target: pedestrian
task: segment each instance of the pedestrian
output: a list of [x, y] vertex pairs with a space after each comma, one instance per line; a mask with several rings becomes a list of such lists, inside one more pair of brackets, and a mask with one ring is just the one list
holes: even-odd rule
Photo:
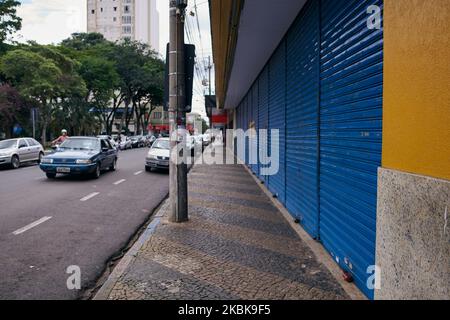
[[67, 130], [63, 129], [61, 132], [61, 134], [58, 138], [53, 141], [52, 142], [53, 147], [54, 145], [58, 145], [62, 144], [65, 140], [69, 138], [69, 136], [67, 134]]

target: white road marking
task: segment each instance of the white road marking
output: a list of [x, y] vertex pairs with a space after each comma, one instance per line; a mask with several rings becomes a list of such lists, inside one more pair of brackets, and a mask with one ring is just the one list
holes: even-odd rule
[[13, 232], [14, 235], [19, 235], [41, 224], [51, 219], [53, 217], [46, 216], [28, 225]]
[[126, 181], [126, 179], [121, 179], [123, 180], [120, 180], [114, 183], [114, 185], [118, 185]]
[[136, 176], [139, 175], [144, 171], [139, 171], [133, 174]]
[[79, 200], [83, 202], [87, 201], [100, 194], [99, 192], [95, 192], [93, 193], [92, 193], [81, 199]]

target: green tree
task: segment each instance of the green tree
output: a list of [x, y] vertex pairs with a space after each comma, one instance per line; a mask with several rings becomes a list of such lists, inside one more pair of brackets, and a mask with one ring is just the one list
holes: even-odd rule
[[5, 132], [8, 139], [11, 135], [11, 129], [14, 124], [22, 120], [25, 115], [26, 118], [27, 111], [25, 102], [22, 98], [17, 90], [13, 87], [8, 84], [2, 84], [0, 87], [0, 131]]
[[102, 45], [108, 42], [101, 33], [73, 33], [70, 38], [66, 39], [61, 42], [61, 46], [64, 47], [73, 49], [77, 51], [81, 51], [86, 50], [92, 48], [96, 48], [100, 45]]
[[142, 68], [138, 71], [142, 74], [138, 78], [139, 84], [135, 83], [138, 88], [134, 96], [134, 100], [136, 105], [135, 111], [137, 122], [137, 131], [146, 130], [150, 122], [150, 116], [157, 106], [161, 105], [163, 101], [163, 96], [164, 92], [163, 88], [164, 84], [164, 64], [161, 60], [151, 56]]
[[21, 23], [22, 19], [17, 16], [17, 8], [20, 4], [20, 2], [16, 0], [1, 0], [0, 3], [0, 47], [10, 36], [21, 28]]
[[61, 71], [52, 60], [47, 59], [36, 53], [19, 49], [8, 52], [0, 61], [0, 71], [11, 84], [26, 98], [35, 102], [40, 107], [41, 123], [41, 140], [45, 145], [47, 129], [50, 120], [51, 112], [51, 101], [56, 99], [60, 90], [60, 85], [59, 81], [62, 75]]
[[47, 137], [47, 130], [52, 123], [55, 112], [66, 112], [66, 118], [70, 118], [70, 115], [76, 112], [71, 110], [68, 112], [63, 108], [74, 99], [78, 99], [84, 95], [86, 91], [85, 83], [75, 70], [77, 63], [71, 59], [63, 55], [50, 46], [44, 46], [32, 45], [15, 50], [10, 51], [0, 59], [0, 72], [10, 85], [15, 87], [24, 98], [40, 108], [41, 142], [46, 145]]
[[140, 127], [144, 116], [149, 114], [148, 107], [153, 108], [153, 100], [156, 104], [159, 100], [158, 91], [163, 92], [163, 72], [161, 67], [162, 63], [157, 57], [156, 53], [147, 45], [139, 42], [126, 39], [126, 40], [116, 44], [111, 52], [110, 59], [116, 62], [116, 68], [120, 78], [120, 96], [124, 103], [124, 110], [121, 122], [121, 128], [128, 128], [132, 116], [137, 114], [138, 121], [137, 126]]
[[114, 56], [115, 44], [106, 40], [101, 34], [95, 33], [75, 33], [70, 38], [63, 41], [59, 49], [65, 54], [80, 62], [80, 67], [78, 71], [86, 83], [87, 87], [86, 103], [95, 111], [95, 114], [109, 135], [111, 133], [117, 110], [124, 99], [120, 88], [121, 80], [117, 72], [116, 63], [112, 57]]
[[102, 123], [108, 134], [111, 134], [112, 128], [112, 122], [110, 122], [112, 116], [111, 103], [114, 97], [114, 92], [118, 85], [119, 81], [119, 77], [116, 71], [114, 63], [103, 58], [95, 56], [85, 56], [80, 59], [81, 65], [79, 71], [85, 82], [87, 87], [87, 93], [85, 97], [85, 102], [89, 105], [94, 108], [96, 114]]

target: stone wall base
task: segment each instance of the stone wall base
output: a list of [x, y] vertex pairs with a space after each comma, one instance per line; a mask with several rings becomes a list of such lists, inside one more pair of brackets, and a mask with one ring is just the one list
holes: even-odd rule
[[450, 181], [379, 168], [378, 193], [376, 263], [380, 268], [380, 289], [375, 291], [375, 298], [379, 300], [390, 299], [450, 299], [450, 226], [448, 222], [450, 213]]

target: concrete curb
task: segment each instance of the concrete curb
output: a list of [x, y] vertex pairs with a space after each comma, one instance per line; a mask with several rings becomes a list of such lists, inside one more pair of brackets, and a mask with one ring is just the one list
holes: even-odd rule
[[[122, 277], [126, 270], [135, 259], [139, 251], [148, 240], [152, 237], [161, 221], [169, 205], [169, 198], [163, 201], [160, 207], [152, 217], [150, 223], [145, 230], [125, 255], [121, 259], [115, 267], [104, 284], [100, 288], [91, 300], [107, 300], [113, 289], [118, 280]], [[195, 164], [199, 161], [197, 160], [191, 168], [189, 168], [189, 175], [191, 174], [191, 170], [195, 168]]]
[[106, 281], [95, 295], [92, 300], [108, 300], [108, 298], [115, 285], [125, 272], [126, 270], [133, 261], [142, 247], [152, 236], [156, 230], [161, 221], [165, 211], [168, 204], [168, 200], [165, 200], [163, 204], [156, 213], [153, 217], [151, 222], [146, 229], [141, 235], [131, 248], [120, 261], [113, 270]]

